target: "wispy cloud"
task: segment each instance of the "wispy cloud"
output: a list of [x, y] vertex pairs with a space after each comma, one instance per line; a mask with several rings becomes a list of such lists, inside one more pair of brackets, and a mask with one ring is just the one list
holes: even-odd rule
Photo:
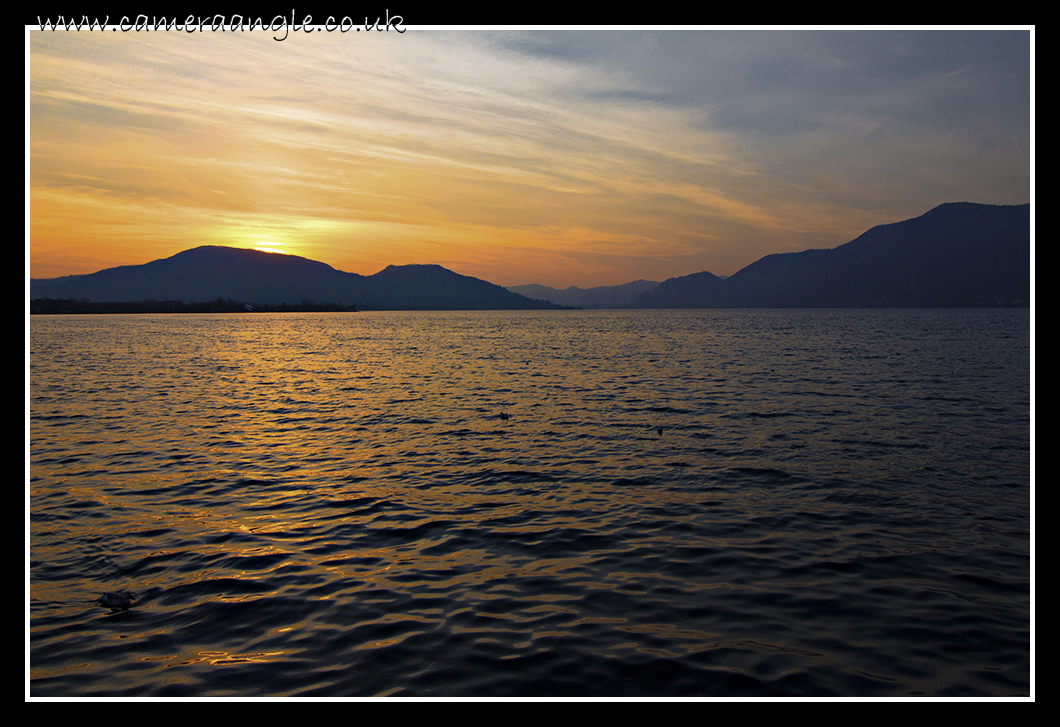
[[368, 274], [389, 263], [435, 262], [500, 283], [605, 284], [709, 270], [726, 275], [770, 252], [841, 244], [870, 225], [916, 215], [945, 201], [1026, 202], [1030, 193], [1030, 48], [1028, 31], [835, 31], [411, 31], [398, 35], [293, 34], [281, 44], [264, 35], [147, 33], [31, 32], [31, 259], [35, 276], [88, 271], [111, 264], [143, 262], [199, 244], [268, 245]]

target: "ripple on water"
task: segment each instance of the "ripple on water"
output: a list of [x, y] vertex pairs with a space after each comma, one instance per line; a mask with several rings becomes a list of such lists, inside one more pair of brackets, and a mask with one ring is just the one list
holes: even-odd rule
[[[30, 350], [63, 350], [71, 356], [31, 358], [30, 689], [33, 696], [1019, 696], [1030, 691], [1029, 356], [1027, 311], [569, 311], [502, 313], [33, 317]], [[98, 604], [101, 592], [135, 592], [128, 609]]]

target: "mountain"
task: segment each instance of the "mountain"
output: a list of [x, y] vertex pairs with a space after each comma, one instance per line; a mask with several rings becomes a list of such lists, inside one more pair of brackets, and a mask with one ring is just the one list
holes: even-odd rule
[[706, 271], [661, 282], [639, 281], [620, 286], [558, 290], [541, 286], [519, 286], [508, 289], [434, 265], [390, 266], [372, 276], [341, 272], [323, 263], [296, 256], [206, 245], [142, 265], [117, 267], [91, 274], [31, 281], [31, 299], [46, 298], [115, 302], [148, 300], [196, 302], [230, 299], [250, 304], [330, 303], [367, 310], [378, 309], [463, 310], [550, 309], [564, 306], [658, 308], [795, 307], [965, 307], [1028, 306], [1030, 301], [1030, 205], [1003, 206], [948, 202], [910, 220], [875, 227], [838, 248], [768, 255], [725, 279]]
[[629, 308], [690, 308], [719, 307], [718, 301], [722, 300], [725, 287], [725, 279], [705, 271], [686, 276], [668, 279], [651, 290], [639, 295], [631, 301]]
[[395, 266], [391, 265], [375, 275], [364, 278], [361, 286], [364, 293], [360, 307], [368, 309], [421, 310], [447, 309], [459, 310], [546, 309], [561, 307], [546, 301], [533, 299], [511, 292], [500, 286], [472, 277], [460, 275], [437, 265], [415, 265]]
[[573, 285], [562, 290], [542, 285], [534, 284], [518, 286], [509, 286], [507, 289], [518, 294], [537, 299], [546, 300], [562, 306], [585, 308], [617, 308], [628, 307], [637, 296], [657, 286], [659, 282], [638, 280], [633, 282], [615, 286], [603, 286], [585, 289]]
[[849, 243], [832, 249], [768, 255], [724, 280], [705, 272], [671, 279], [634, 299], [630, 307], [644, 308], [807, 307], [967, 307], [1028, 306], [1030, 299], [1030, 204], [1006, 206], [948, 202], [910, 220], [874, 227]]
[[297, 256], [217, 246], [202, 246], [142, 265], [113, 267], [93, 274], [31, 280], [31, 299], [45, 298], [82, 299], [111, 302], [161, 300], [195, 302], [230, 299], [252, 304], [297, 304], [303, 301], [356, 306], [360, 310], [387, 309], [440, 309], [461, 310], [484, 309], [549, 309], [558, 307], [549, 302], [529, 299], [486, 281], [458, 274], [436, 265], [390, 266], [370, 277], [339, 271], [325, 264]]

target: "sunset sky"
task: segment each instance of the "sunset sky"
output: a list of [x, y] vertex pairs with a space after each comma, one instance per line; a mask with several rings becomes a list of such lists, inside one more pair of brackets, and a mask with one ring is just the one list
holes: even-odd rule
[[784, 30], [408, 29], [398, 32], [291, 32], [280, 42], [269, 32], [200, 32], [28, 31], [29, 275], [53, 277], [152, 261], [204, 244], [259, 248], [301, 255], [349, 272], [372, 274], [390, 264], [433, 263], [502, 285], [599, 286], [708, 271], [726, 276], [770, 253], [836, 247], [875, 225], [917, 216], [946, 201], [1021, 204], [1032, 198], [1032, 33], [1028, 30]]

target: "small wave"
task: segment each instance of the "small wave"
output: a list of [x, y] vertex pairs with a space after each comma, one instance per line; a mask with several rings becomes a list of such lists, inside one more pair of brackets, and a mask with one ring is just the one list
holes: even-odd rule
[[651, 477], [643, 477], [627, 478], [619, 478], [611, 482], [612, 486], [621, 487], [640, 487], [654, 484], [654, 480]]

